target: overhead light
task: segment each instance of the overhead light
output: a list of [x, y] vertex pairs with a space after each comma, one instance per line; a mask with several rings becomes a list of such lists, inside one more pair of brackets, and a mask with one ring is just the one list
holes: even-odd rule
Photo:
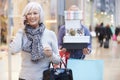
[[104, 12], [101, 12], [101, 14], [104, 14]]

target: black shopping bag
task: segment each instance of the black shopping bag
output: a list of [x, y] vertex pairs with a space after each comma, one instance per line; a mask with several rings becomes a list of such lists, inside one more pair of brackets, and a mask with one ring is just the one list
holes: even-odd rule
[[50, 68], [44, 71], [43, 74], [43, 80], [73, 80], [72, 70], [67, 68], [64, 62], [62, 60], [62, 64], [63, 62], [65, 66], [65, 68], [60, 68], [62, 67], [58, 68]]

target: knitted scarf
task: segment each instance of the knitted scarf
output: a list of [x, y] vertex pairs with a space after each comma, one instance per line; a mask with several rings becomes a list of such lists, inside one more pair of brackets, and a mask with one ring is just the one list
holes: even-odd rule
[[43, 33], [45, 29], [45, 26], [41, 23], [39, 27], [37, 28], [32, 28], [31, 26], [27, 25], [26, 24], [25, 31], [26, 35], [28, 39], [28, 40], [25, 46], [23, 46], [23, 51], [27, 52], [31, 54], [31, 60], [34, 62], [39, 62], [37, 61], [43, 58], [44, 58], [43, 47], [41, 42], [41, 38]]

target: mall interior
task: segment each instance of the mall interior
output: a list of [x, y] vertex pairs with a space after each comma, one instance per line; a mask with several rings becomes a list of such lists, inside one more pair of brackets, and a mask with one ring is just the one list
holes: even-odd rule
[[120, 80], [120, 44], [118, 44], [117, 40], [110, 39], [110, 46], [109, 48], [99, 47], [99, 44], [96, 36], [95, 31], [96, 24], [101, 24], [99, 23], [104, 22], [104, 25], [110, 24], [108, 25], [113, 25], [114, 29], [114, 31], [116, 27], [120, 27], [120, 20], [119, 15], [120, 17], [120, 11], [119, 9], [120, 5], [120, 1], [118, 0], [0, 0], [0, 80], [18, 80], [21, 62], [21, 54], [19, 53], [15, 55], [8, 54], [11, 53], [5, 49], [7, 48], [11, 38], [14, 38], [16, 33], [21, 27], [23, 23], [22, 22], [23, 18], [22, 17], [22, 12], [27, 3], [32, 2], [30, 1], [35, 1], [41, 4], [45, 13], [44, 22], [47, 28], [55, 32], [57, 37], [58, 35], [58, 31], [59, 27], [65, 24], [64, 15], [64, 11], [68, 10], [68, 8], [72, 5], [76, 5], [80, 8], [81, 14], [82, 20], [81, 18], [81, 23], [87, 26], [87, 27], [90, 31], [92, 36], [92, 50], [91, 54], [86, 56], [85, 60], [101, 60], [104, 62], [102, 72], [103, 72], [102, 76], [103, 78], [97, 80]]

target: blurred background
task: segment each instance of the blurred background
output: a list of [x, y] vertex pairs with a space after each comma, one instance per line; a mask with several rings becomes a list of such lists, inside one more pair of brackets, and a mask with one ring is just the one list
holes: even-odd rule
[[120, 0], [0, 0], [0, 67], [0, 80], [17, 80], [19, 74], [20, 66], [21, 61], [20, 54], [14, 55], [9, 55], [7, 51], [5, 50], [9, 43], [9, 39], [15, 36], [15, 35], [19, 28], [21, 28], [22, 24], [22, 12], [25, 5], [31, 1], [35, 1], [41, 4], [44, 10], [45, 14], [45, 20], [44, 22], [47, 28], [51, 30], [55, 31], [56, 35], [57, 35], [59, 27], [65, 24], [64, 17], [64, 11], [68, 9], [71, 5], [77, 5], [80, 9], [82, 12], [82, 18], [81, 22], [88, 27], [91, 32], [92, 38], [93, 36], [92, 42], [93, 50], [91, 55], [86, 58], [87, 59], [97, 59], [104, 60], [105, 63], [104, 68], [104, 80], [120, 80], [119, 75], [120, 77], [120, 68], [119, 70], [120, 64], [120, 53], [119, 55], [120, 44], [117, 44], [117, 41], [113, 41], [111, 38], [110, 44], [110, 48], [108, 49], [100, 48], [96, 36], [95, 31], [95, 27], [101, 23], [102, 22], [105, 24], [103, 25], [108, 25], [108, 24], [114, 28], [113, 34], [115, 33], [115, 29], [118, 28], [120, 28], [120, 8], [119, 10], [120, 4]]

